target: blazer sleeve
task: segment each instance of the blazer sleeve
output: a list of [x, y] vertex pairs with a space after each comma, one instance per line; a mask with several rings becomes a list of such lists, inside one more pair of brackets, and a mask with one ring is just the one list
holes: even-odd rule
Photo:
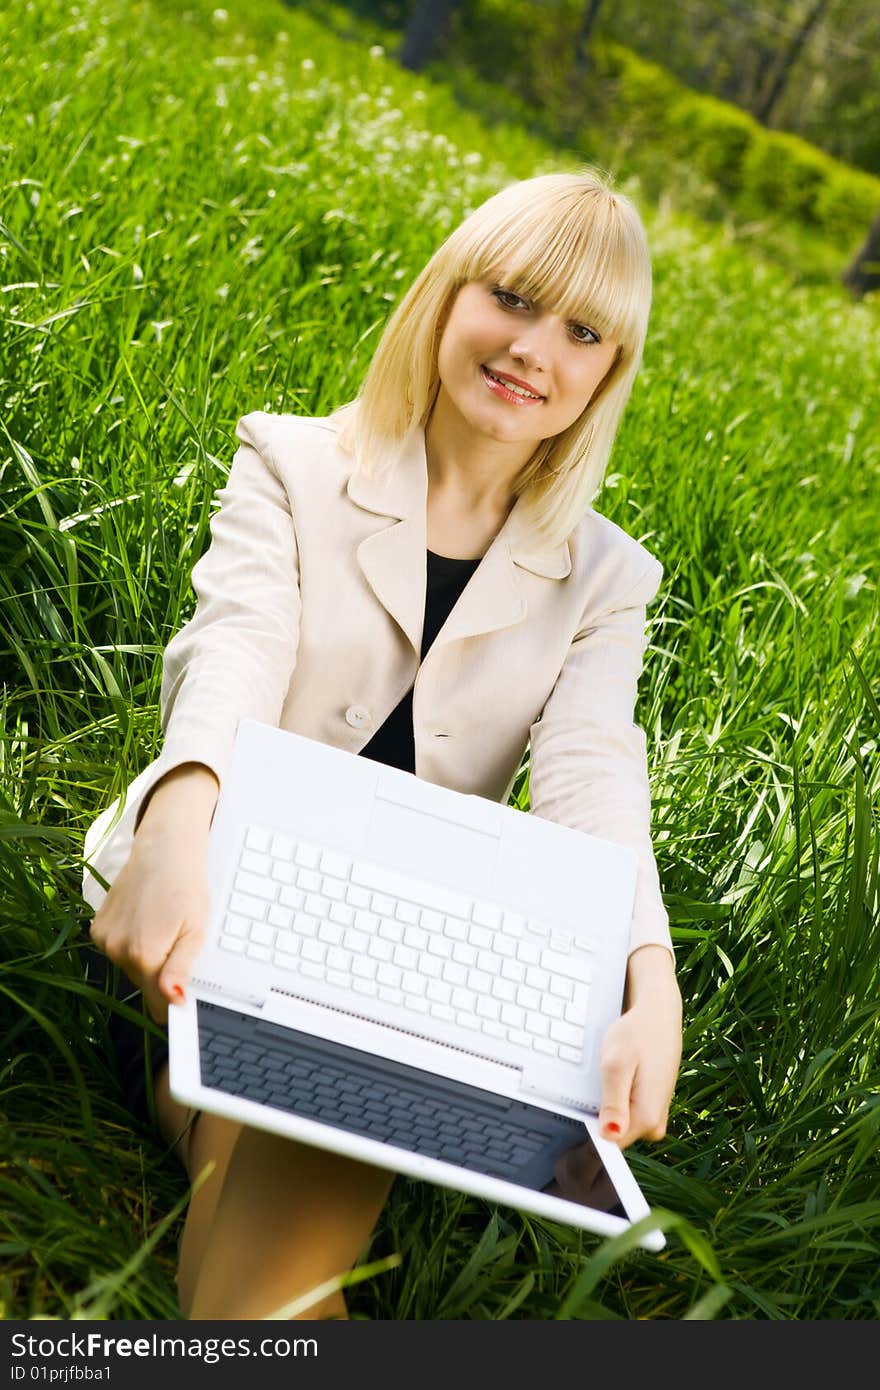
[[646, 642], [646, 606], [656, 595], [663, 573], [663, 566], [652, 557], [650, 567], [624, 598], [595, 617], [575, 635], [560, 673], [538, 721], [531, 727], [530, 799], [532, 813], [636, 850], [638, 871], [629, 947], [630, 953], [644, 944], [662, 944], [673, 954], [668, 915], [663, 901], [650, 833], [651, 811], [645, 734], [633, 719]]
[[[235, 430], [240, 443], [210, 523], [211, 543], [192, 569], [191, 582], [198, 601], [193, 615], [169, 642], [164, 652], [159, 712], [164, 739], [161, 754], [89, 828], [85, 842], [85, 859], [111, 883], [131, 852], [133, 837], [150, 791], [167, 772], [186, 761], [206, 763], [222, 785], [239, 719], [249, 717], [277, 726], [296, 660], [301, 612], [297, 539], [289, 499], [268, 446], [261, 442], [260, 411], [241, 418]], [[83, 897], [97, 909], [106, 893], [86, 868], [83, 879]]]

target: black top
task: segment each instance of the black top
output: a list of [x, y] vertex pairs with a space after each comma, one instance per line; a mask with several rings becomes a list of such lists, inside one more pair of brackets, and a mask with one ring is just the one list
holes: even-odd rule
[[[479, 565], [480, 559], [457, 559], [437, 555], [427, 550], [426, 603], [421, 651], [423, 659], [471, 576]], [[415, 772], [415, 757], [412, 706], [412, 686], [361, 752], [361, 755], [411, 772]]]

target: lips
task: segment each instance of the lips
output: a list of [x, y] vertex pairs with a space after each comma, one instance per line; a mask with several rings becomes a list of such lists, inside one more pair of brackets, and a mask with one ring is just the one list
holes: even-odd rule
[[[482, 363], [481, 372], [488, 386], [496, 393], [509, 400], [524, 404], [531, 402], [538, 403], [544, 400], [543, 396], [535, 391], [528, 383], [507, 374], [500, 381], [495, 379], [500, 375], [493, 372], [486, 365]], [[519, 394], [505, 388], [507, 381], [532, 393], [530, 399]]]

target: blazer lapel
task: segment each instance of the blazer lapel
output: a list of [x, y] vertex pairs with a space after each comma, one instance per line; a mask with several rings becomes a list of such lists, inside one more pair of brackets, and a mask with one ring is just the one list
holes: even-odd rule
[[[374, 593], [405, 634], [420, 658], [426, 594], [426, 549], [427, 466], [423, 428], [414, 428], [401, 444], [398, 460], [381, 478], [368, 478], [353, 471], [347, 483], [348, 496], [359, 506], [382, 517], [398, 518], [394, 524], [384, 526], [365, 537], [357, 548], [358, 563]], [[432, 651], [446, 643], [505, 628], [525, 618], [528, 608], [521, 568], [549, 578], [565, 578], [572, 568], [568, 543], [550, 548], [539, 543], [529, 525], [523, 501], [519, 498], [480, 562], [431, 647]]]

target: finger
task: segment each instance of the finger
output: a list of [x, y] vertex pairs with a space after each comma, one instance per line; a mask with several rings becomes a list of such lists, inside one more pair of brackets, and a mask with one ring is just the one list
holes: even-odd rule
[[630, 1116], [631, 1096], [635, 1064], [624, 1055], [612, 1053], [604, 1057], [601, 1062], [602, 1100], [599, 1115], [600, 1131], [604, 1137], [618, 1143], [623, 1141], [630, 1127]]
[[184, 1001], [192, 963], [201, 948], [204, 938], [204, 929], [200, 926], [185, 924], [178, 936], [158, 975], [157, 984], [163, 998], [169, 1003], [179, 1004]]

